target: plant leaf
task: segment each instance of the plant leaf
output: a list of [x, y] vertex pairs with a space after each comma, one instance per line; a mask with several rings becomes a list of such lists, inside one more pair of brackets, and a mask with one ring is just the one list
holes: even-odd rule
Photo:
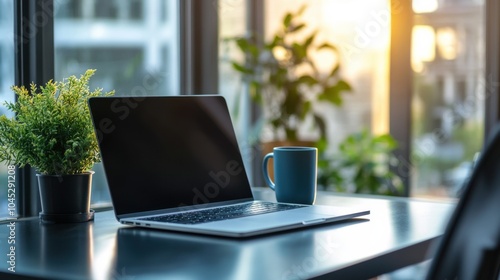
[[303, 120], [304, 120], [307, 115], [310, 111], [312, 107], [312, 103], [309, 101], [305, 101], [301, 109], [300, 119]]
[[299, 31], [305, 27], [306, 25], [302, 23], [303, 24], [299, 24], [290, 28], [289, 32], [291, 33]]
[[344, 80], [340, 80], [338, 81], [336, 86], [339, 91], [345, 91], [350, 92], [352, 89], [350, 85], [345, 81]]
[[328, 49], [332, 50], [336, 52], [338, 52], [338, 51], [337, 47], [329, 43], [324, 43], [317, 47], [317, 50]]
[[339, 72], [340, 68], [340, 64], [336, 64], [336, 65], [332, 70], [329, 75], [329, 77], [335, 77]]
[[317, 32], [315, 32], [309, 36], [305, 41], [303, 45], [304, 50], [305, 49], [309, 48], [309, 47], [312, 43], [314, 40], [316, 36]]
[[284, 18], [283, 21], [283, 25], [285, 29], [288, 29], [289, 28], [293, 17], [291, 13], [287, 13]]
[[315, 123], [318, 127], [320, 131], [320, 139], [325, 139], [325, 142], [327, 138], [326, 125], [326, 124], [322, 116], [321, 116], [317, 114], [313, 114]]
[[306, 85], [312, 86], [318, 84], [318, 80], [313, 77], [310, 75], [304, 75], [298, 78], [297, 83], [304, 84], [308, 84]]
[[234, 69], [239, 72], [245, 74], [254, 74], [254, 71], [251, 69], [247, 68], [242, 65], [237, 63], [238, 62], [233, 62], [231, 63], [233, 68]]
[[320, 94], [318, 98], [320, 100], [327, 101], [335, 105], [340, 106], [342, 105], [342, 98], [340, 94], [340, 91], [336, 85], [326, 89], [323, 93]]
[[293, 43], [292, 47], [293, 53], [294, 56], [296, 61], [295, 63], [300, 63], [300, 61], [302, 61], [307, 54], [306, 53], [306, 49], [301, 45], [297, 43]]

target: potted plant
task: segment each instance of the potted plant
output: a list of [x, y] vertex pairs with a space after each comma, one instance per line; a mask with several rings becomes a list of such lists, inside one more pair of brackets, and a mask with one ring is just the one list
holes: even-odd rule
[[321, 101], [341, 107], [343, 100], [342, 94], [351, 91], [351, 86], [340, 77], [340, 63], [336, 63], [325, 73], [320, 72], [312, 57], [314, 52], [325, 51], [335, 57], [339, 57], [337, 48], [328, 42], [316, 43], [317, 31], [313, 32], [304, 36], [297, 36], [306, 28], [306, 24], [299, 19], [306, 7], [304, 6], [295, 13], [287, 13], [283, 18], [280, 29], [275, 32], [270, 40], [266, 41], [260, 36], [253, 35], [226, 39], [226, 41], [235, 42], [238, 50], [244, 55], [243, 61], [231, 60], [232, 67], [242, 75], [242, 79], [249, 87], [250, 96], [257, 104], [262, 105], [265, 122], [271, 129], [274, 140], [278, 140], [293, 143], [305, 139], [298, 134], [300, 128], [309, 118], [319, 131], [320, 138], [314, 140], [320, 149], [326, 147], [326, 127], [324, 116], [315, 108]]
[[22, 166], [29, 165], [36, 169], [39, 186], [42, 211], [39, 216], [43, 222], [74, 222], [87, 221], [93, 219], [93, 212], [90, 208], [91, 180], [93, 172], [91, 168], [100, 158], [97, 142], [94, 132], [87, 103], [89, 97], [114, 94], [114, 91], [103, 93], [101, 88], [90, 91], [88, 83], [95, 70], [88, 70], [79, 78], [72, 76], [60, 82], [49, 81], [42, 87], [31, 83], [30, 91], [24, 87], [11, 87], [17, 96], [17, 103], [6, 102], [6, 107], [15, 113], [15, 118], [8, 118], [4, 115], [0, 117], [0, 161]]

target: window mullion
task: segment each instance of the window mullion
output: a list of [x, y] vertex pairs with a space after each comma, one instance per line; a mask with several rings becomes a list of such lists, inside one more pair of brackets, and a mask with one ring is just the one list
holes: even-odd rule
[[181, 59], [180, 63], [181, 79], [181, 94], [204, 94], [209, 93], [213, 94], [218, 92], [218, 15], [217, 13], [218, 1], [209, 1], [183, 0], [179, 1], [180, 15], [180, 53]]
[[[14, 9], [14, 33], [15, 61], [15, 85], [29, 87], [30, 83], [43, 84], [54, 78], [54, 35], [53, 26], [54, 5], [53, 0], [15, 0]], [[18, 213], [19, 217], [36, 216], [40, 210], [39, 198], [37, 184], [33, 169], [28, 166], [19, 169], [17, 173], [19, 178], [17, 187], [19, 195]]]
[[499, 52], [500, 44], [500, 31], [499, 27], [500, 21], [498, 14], [500, 11], [500, 3], [496, 0], [487, 0], [485, 4], [486, 8], [486, 34], [485, 38], [486, 42], [485, 73], [485, 109], [485, 135], [484, 140], [487, 141], [492, 130], [500, 120], [500, 99], [499, 95], [500, 77], [500, 56]]
[[405, 187], [404, 196], [410, 196], [410, 188], [411, 162], [410, 158], [411, 144], [411, 107], [413, 74], [411, 66], [411, 38], [413, 22], [413, 17], [412, 4], [410, 0], [402, 1], [393, 1], [391, 3], [391, 31], [390, 54], [390, 102], [390, 133], [400, 144], [396, 152], [396, 157], [401, 161], [396, 171], [402, 179]]

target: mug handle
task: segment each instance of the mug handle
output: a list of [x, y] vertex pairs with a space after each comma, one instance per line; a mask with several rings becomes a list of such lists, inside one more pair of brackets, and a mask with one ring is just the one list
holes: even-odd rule
[[274, 157], [273, 153], [269, 153], [264, 156], [262, 165], [262, 169], [265, 181], [272, 190], [275, 191], [275, 184], [270, 178], [268, 172], [268, 167], [267, 169], [269, 159]]

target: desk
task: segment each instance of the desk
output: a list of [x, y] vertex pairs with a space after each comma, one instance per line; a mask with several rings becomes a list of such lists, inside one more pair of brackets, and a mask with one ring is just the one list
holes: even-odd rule
[[[273, 234], [241, 240], [161, 231], [123, 226], [116, 221], [112, 211], [96, 213], [94, 222], [75, 224], [43, 225], [35, 218], [15, 222], [15, 273], [9, 273], [7, 260], [9, 252], [8, 236], [12, 233], [7, 224], [0, 227], [0, 264], [1, 278], [24, 275], [58, 279], [255, 279], [302, 279], [315, 277], [333, 279], [364, 279], [425, 260], [430, 246], [442, 233], [454, 207], [454, 203], [428, 202], [402, 198], [374, 198], [318, 193], [317, 204], [370, 207], [371, 213], [366, 219], [360, 218], [328, 225]], [[273, 192], [255, 189], [255, 197], [266, 200], [273, 200]]]

